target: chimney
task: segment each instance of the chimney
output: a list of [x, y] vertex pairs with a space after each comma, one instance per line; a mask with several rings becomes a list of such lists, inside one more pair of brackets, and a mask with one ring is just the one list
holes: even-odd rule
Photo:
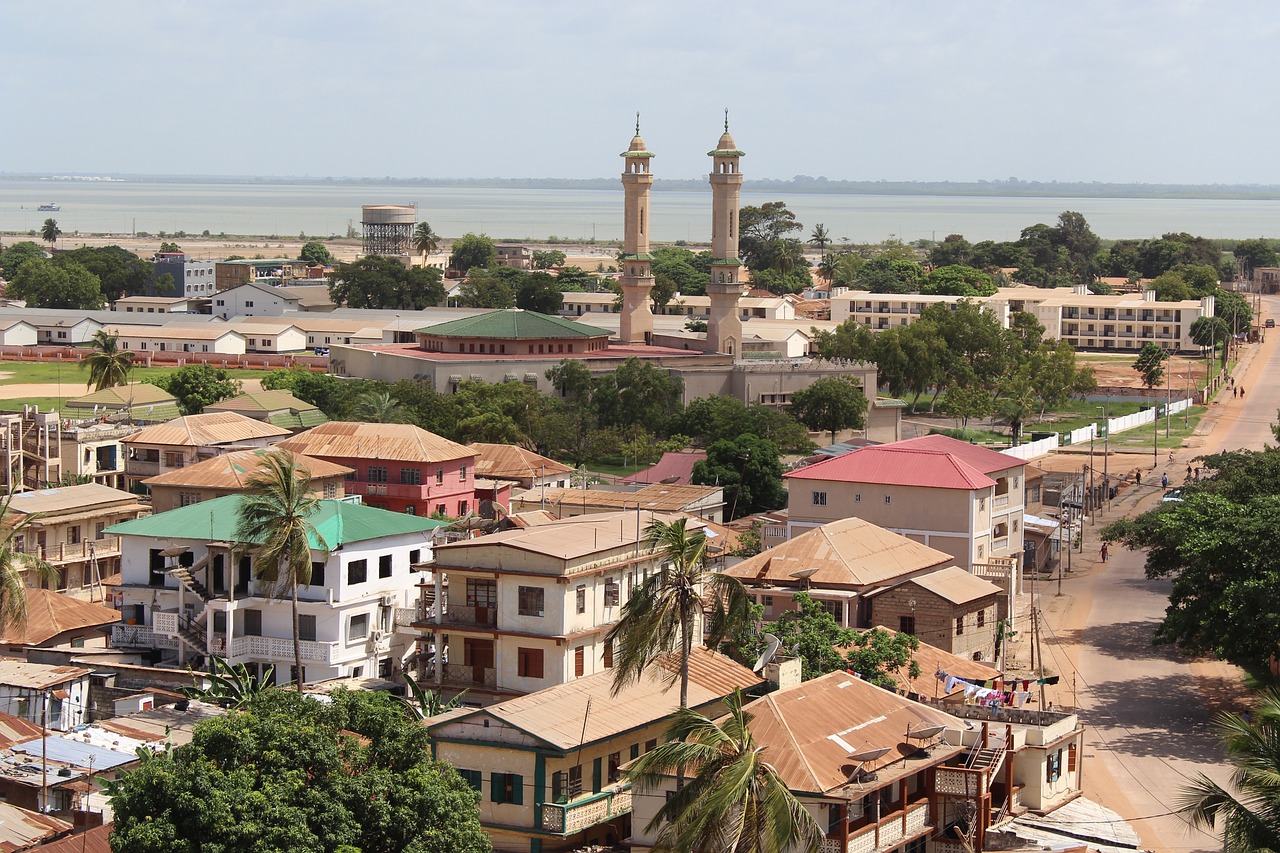
[[1143, 291], [1143, 302], [1156, 302], [1156, 293], [1154, 289], [1148, 289]]
[[1077, 284], [1073, 286], [1073, 294], [1079, 296], [1084, 296], [1091, 295], [1087, 284]]
[[783, 689], [795, 686], [800, 684], [802, 668], [800, 658], [781, 656], [776, 657], [765, 666], [763, 672], [766, 681], [775, 689]]

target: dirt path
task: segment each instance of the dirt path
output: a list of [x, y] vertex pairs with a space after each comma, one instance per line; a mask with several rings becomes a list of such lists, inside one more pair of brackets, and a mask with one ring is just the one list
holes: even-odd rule
[[66, 383], [25, 383], [5, 385], [0, 385], [0, 399], [11, 400], [17, 399], [57, 397], [72, 398], [78, 397], [88, 393], [84, 384], [68, 382]]

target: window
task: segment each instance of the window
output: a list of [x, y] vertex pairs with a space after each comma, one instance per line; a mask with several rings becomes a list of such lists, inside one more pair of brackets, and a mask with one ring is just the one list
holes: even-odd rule
[[479, 791], [482, 789], [483, 776], [481, 771], [473, 770], [459, 769], [457, 772], [474, 790]]
[[607, 764], [607, 782], [612, 783], [617, 782], [620, 778], [620, 772], [621, 756], [620, 752], [615, 752], [608, 755]]
[[1076, 764], [1077, 758], [1076, 749], [1076, 745], [1073, 743], [1067, 745], [1067, 772], [1072, 773], [1076, 772]]
[[300, 614], [298, 617], [299, 639], [306, 641], [315, 641], [317, 636], [316, 632], [317, 626], [317, 617], [312, 614]]
[[409, 561], [411, 566], [421, 563], [421, 549], [412, 549], [409, 553]]
[[979, 610], [976, 615], [976, 623], [978, 628], [983, 628], [985, 625], [985, 609], [983, 610]]
[[961, 636], [964, 632], [964, 619], [962, 615], [955, 618], [955, 636]]
[[603, 647], [602, 659], [603, 667], [607, 669], [613, 667], [613, 645], [612, 641], [606, 640]]
[[246, 636], [262, 636], [262, 611], [250, 609], [244, 611], [243, 624], [243, 630]]
[[337, 495], [337, 487], [335, 482], [326, 482], [323, 487], [323, 495], [324, 499], [336, 499]]
[[369, 466], [367, 470], [367, 481], [373, 483], [386, 483], [388, 480], [388, 470], [386, 466]]
[[421, 470], [417, 468], [400, 468], [400, 480], [401, 484], [410, 485], [421, 485], [422, 474]]
[[469, 502], [465, 501], [459, 501], [459, 509], [458, 513], [459, 517], [465, 516], [469, 509]]
[[576, 587], [576, 613], [580, 614], [584, 614], [586, 610], [586, 585], [580, 585]]
[[915, 616], [899, 616], [899, 632], [901, 633], [914, 635], [916, 632]]
[[856, 493], [854, 497], [854, 499], [855, 503], [859, 503], [861, 501], [861, 497], [860, 493]]
[[580, 646], [575, 648], [574, 653], [574, 663], [575, 677], [582, 677], [585, 672], [585, 647]]
[[885, 495], [884, 498], [884, 503], [886, 504], [890, 504], [891, 502], [891, 496], [889, 495]]
[[656, 748], [658, 742], [656, 738], [648, 740], [645, 744], [644, 749], [646, 753]]
[[311, 565], [311, 574], [309, 586], [324, 586], [326, 582], [325, 573], [325, 562], [313, 561]]
[[1046, 783], [1054, 783], [1061, 777], [1061, 756], [1062, 750], [1058, 750], [1053, 752], [1048, 753], [1046, 757]]
[[81, 536], [80, 535], [81, 530], [79, 525], [75, 525], [68, 528], [68, 543], [73, 545], [75, 544], [79, 544]]
[[496, 580], [472, 579], [466, 579], [466, 606], [472, 607], [495, 608], [497, 603]]
[[363, 583], [367, 580], [367, 559], [352, 560], [348, 565], [347, 572], [347, 583], [351, 585]]
[[620, 602], [620, 584], [616, 581], [611, 579], [605, 582], [604, 597], [604, 605], [607, 607], [617, 606]]
[[368, 636], [368, 626], [369, 618], [367, 613], [352, 616], [349, 623], [348, 634], [348, 640], [351, 641], [363, 639]]
[[544, 590], [540, 587], [519, 586], [518, 591], [518, 615], [535, 616], [540, 617], [544, 616]]
[[812, 494], [812, 503], [816, 506], [827, 506], [827, 493], [824, 491], [814, 491]]
[[631, 745], [629, 751], [629, 759], [633, 760], [639, 757], [640, 753], [640, 744], [636, 743]]
[[435, 479], [437, 485], [443, 484], [444, 474], [444, 469], [440, 466], [436, 471]]
[[435, 515], [442, 517], [446, 517], [446, 507], [444, 503], [437, 504]]
[[506, 803], [518, 805], [523, 805], [523, 779], [521, 775], [509, 773], [503, 773], [493, 772], [491, 776], [491, 801], [500, 804]]
[[569, 777], [568, 792], [570, 797], [579, 796], [582, 792], [582, 769], [581, 765], [575, 765], [569, 769]]
[[379, 578], [388, 578], [392, 576], [393, 570], [393, 560], [392, 555], [388, 554], [379, 556]]
[[459, 481], [462, 482], [467, 479], [467, 474], [468, 468], [464, 463], [459, 469]]
[[[246, 308], [247, 307], [254, 307], [254, 302], [252, 301], [247, 301], [244, 303]], [[250, 342], [252, 343], [252, 339]]]
[[540, 679], [544, 677], [544, 650], [535, 648], [517, 648], [517, 673], [519, 677]]

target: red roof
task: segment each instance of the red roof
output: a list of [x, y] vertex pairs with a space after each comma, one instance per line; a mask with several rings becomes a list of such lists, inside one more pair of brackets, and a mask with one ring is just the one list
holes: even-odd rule
[[933, 434], [891, 443], [882, 446], [886, 448], [921, 449], [934, 450], [951, 453], [986, 475], [1020, 465], [1025, 463], [1015, 457], [943, 435]]
[[697, 461], [707, 460], [706, 452], [665, 452], [655, 465], [637, 472], [621, 481], [626, 484], [650, 484], [663, 483], [687, 485], [691, 484], [692, 470]]
[[788, 478], [889, 485], [916, 486], [965, 490], [986, 489], [996, 484], [988, 474], [1025, 464], [1016, 458], [941, 435], [929, 435], [874, 447], [868, 447], [814, 464], [787, 474]]

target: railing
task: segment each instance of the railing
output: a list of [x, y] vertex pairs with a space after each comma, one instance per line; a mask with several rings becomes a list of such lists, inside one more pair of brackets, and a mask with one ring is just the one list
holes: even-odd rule
[[850, 833], [847, 849], [847, 853], [875, 853], [898, 845], [905, 839], [923, 832], [929, 827], [929, 802], [923, 801], [913, 804], [907, 804], [905, 812], [905, 820], [903, 811], [895, 812]]
[[383, 496], [395, 498], [424, 499], [430, 499], [430, 486], [435, 484], [433, 477], [430, 484], [425, 482], [418, 485], [382, 482], [378, 483], [372, 483], [356, 480], [346, 481], [346, 494], [357, 494], [367, 496]]
[[1007, 550], [1009, 546], [1009, 541], [1008, 537], [1002, 537], [994, 540], [992, 546], [993, 553]]
[[993, 501], [993, 508], [1000, 509], [1008, 506], [1010, 498], [1008, 494], [999, 494], [994, 496]]
[[159, 461], [147, 461], [135, 459], [127, 459], [125, 463], [125, 470], [128, 475], [141, 477], [158, 475], [161, 471], [161, 465]]
[[[234, 637], [230, 645], [230, 653], [226, 656], [229, 663], [236, 663], [245, 658], [272, 660], [292, 660], [294, 654], [292, 638], [283, 638], [247, 635]], [[337, 656], [338, 642], [300, 641], [302, 660], [326, 664], [333, 664]], [[225, 636], [216, 634], [214, 648], [226, 649]]]
[[[418, 622], [425, 622], [430, 620], [424, 619], [420, 619], [418, 614], [420, 609], [416, 608], [396, 608], [395, 613], [395, 626], [398, 628], [409, 628], [414, 626]], [[434, 610], [431, 608], [425, 608], [428, 610]]]
[[157, 611], [152, 613], [153, 627], [156, 633], [166, 636], [177, 636], [179, 629], [179, 614], [175, 611], [169, 612]]
[[570, 835], [622, 815], [630, 813], [632, 809], [632, 796], [629, 788], [625, 790], [603, 792], [566, 804], [544, 803], [539, 811], [539, 827], [544, 831], [564, 835]]
[[445, 681], [475, 686], [488, 687], [496, 687], [496, 669], [457, 664], [445, 664], [443, 673]]
[[18, 551], [48, 562], [57, 562], [89, 559], [91, 544], [98, 557], [120, 554], [120, 540], [118, 536], [109, 535], [97, 540], [83, 540], [76, 544], [60, 543], [52, 547], [26, 543]]
[[450, 605], [445, 613], [445, 623], [452, 625], [467, 625], [481, 627], [496, 627], [496, 621], [497, 612], [496, 608]]
[[111, 646], [118, 648], [161, 648], [178, 649], [179, 641], [176, 636], [163, 636], [146, 627], [125, 625], [113, 625], [111, 635]]

